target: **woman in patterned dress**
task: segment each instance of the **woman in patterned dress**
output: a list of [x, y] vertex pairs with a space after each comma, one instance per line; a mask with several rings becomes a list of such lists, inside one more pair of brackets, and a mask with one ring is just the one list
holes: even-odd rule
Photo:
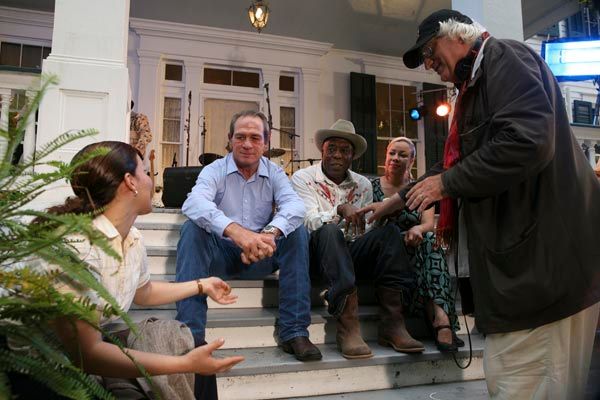
[[[405, 243], [410, 257], [410, 261], [417, 274], [417, 285], [411, 306], [411, 313], [424, 312], [434, 330], [436, 345], [442, 351], [453, 351], [465, 344], [454, 334], [459, 328], [459, 323], [456, 315], [454, 299], [451, 292], [451, 283], [444, 252], [441, 248], [436, 245], [434, 232], [434, 209], [431, 208], [422, 213], [405, 208], [393, 220], [403, 229]], [[386, 151], [385, 170], [384, 176], [372, 180], [374, 202], [379, 202], [396, 193], [411, 181], [410, 171], [415, 159], [415, 147], [413, 142], [405, 137], [399, 137], [392, 140], [389, 144]]]

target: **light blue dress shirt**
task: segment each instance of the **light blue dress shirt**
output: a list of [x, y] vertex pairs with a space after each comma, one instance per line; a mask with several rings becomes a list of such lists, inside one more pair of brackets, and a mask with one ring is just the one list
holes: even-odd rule
[[304, 203], [293, 189], [289, 180], [281, 168], [266, 158], [261, 156], [257, 172], [247, 180], [239, 172], [231, 153], [225, 157], [215, 161], [202, 169], [193, 188], [182, 207], [182, 213], [203, 229], [223, 237], [223, 232], [228, 225], [234, 222], [256, 233], [269, 224], [276, 227], [286, 236], [302, 225], [305, 214]]

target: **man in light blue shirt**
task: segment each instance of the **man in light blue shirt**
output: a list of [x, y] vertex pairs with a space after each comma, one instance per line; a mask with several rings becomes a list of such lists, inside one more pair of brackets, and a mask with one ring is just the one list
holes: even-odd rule
[[[177, 249], [176, 281], [197, 279], [200, 287], [203, 278], [214, 275], [224, 278], [253, 279], [261, 278], [279, 269], [279, 332], [280, 346], [301, 361], [322, 359], [321, 352], [308, 339], [308, 326], [310, 322], [310, 294], [308, 234], [303, 225], [305, 210], [304, 203], [295, 192], [282, 169], [262, 156], [270, 137], [267, 121], [263, 113], [253, 111], [245, 111], [235, 115], [230, 123], [229, 140], [232, 152], [225, 157], [210, 164], [202, 170], [194, 187], [182, 207], [182, 212], [190, 219], [183, 225]], [[206, 296], [195, 296], [177, 303], [177, 319], [188, 324], [198, 345], [204, 341], [207, 309]]]

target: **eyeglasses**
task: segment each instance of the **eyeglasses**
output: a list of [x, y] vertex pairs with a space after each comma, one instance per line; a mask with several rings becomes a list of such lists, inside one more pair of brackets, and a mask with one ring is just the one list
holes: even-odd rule
[[345, 147], [340, 147], [333, 145], [331, 145], [326, 148], [326, 153], [328, 156], [332, 156], [336, 154], [339, 151], [341, 155], [345, 157], [349, 156], [353, 154], [353, 149], [351, 146]]
[[436, 38], [434, 38], [431, 40], [425, 45], [421, 48], [421, 56], [423, 60], [429, 58], [431, 58], [433, 55], [436, 42]]

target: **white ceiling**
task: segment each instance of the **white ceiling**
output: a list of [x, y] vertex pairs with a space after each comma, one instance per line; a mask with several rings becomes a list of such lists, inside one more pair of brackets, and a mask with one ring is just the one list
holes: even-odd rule
[[[265, 33], [333, 43], [336, 48], [399, 56], [414, 43], [418, 22], [434, 11], [441, 8], [451, 8], [451, 0], [269, 0], [271, 15]], [[131, 0], [131, 17], [162, 20], [246, 31], [251, 31], [246, 12], [251, 0]], [[562, 19], [578, 11], [578, 0], [522, 0], [522, 6], [525, 35], [529, 37]], [[0, 5], [46, 11], [54, 11], [54, 0], [0, 0]]]

